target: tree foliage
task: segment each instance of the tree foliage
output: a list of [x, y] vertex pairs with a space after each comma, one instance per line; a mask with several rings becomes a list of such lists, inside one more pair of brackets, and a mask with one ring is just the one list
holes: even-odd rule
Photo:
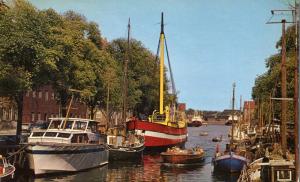
[[[266, 65], [267, 71], [261, 75], [258, 76], [255, 80], [255, 84], [252, 90], [252, 96], [256, 103], [269, 103], [270, 97], [274, 97], [279, 98], [281, 97], [281, 51], [278, 53], [273, 55], [266, 59]], [[287, 79], [287, 97], [292, 98], [294, 97], [294, 74], [296, 54], [295, 49], [295, 26], [289, 26], [286, 31], [286, 57]], [[274, 100], [273, 105], [274, 114], [276, 118], [280, 118], [280, 113], [281, 107], [280, 102]], [[289, 101], [288, 105], [289, 109], [288, 117], [289, 121], [293, 121], [294, 112], [293, 109], [293, 103]], [[282, 38], [276, 43], [276, 48], [281, 49], [281, 44]], [[264, 104], [263, 111], [270, 111], [268, 104]], [[267, 118], [267, 116], [264, 117]]]
[[[7, 7], [0, 9], [0, 96], [10, 97], [14, 99], [18, 106], [18, 115], [22, 116], [23, 99], [22, 97], [25, 92], [37, 89], [44, 85], [51, 85], [57, 93], [57, 99], [63, 109], [63, 115], [72, 94], [79, 99], [87, 104], [90, 108], [92, 117], [97, 108], [104, 110], [108, 104], [111, 112], [106, 114], [121, 111], [122, 107], [123, 71], [125, 58], [127, 47], [126, 40], [122, 39], [117, 39], [107, 43], [96, 23], [87, 21], [85, 17], [73, 11], [68, 11], [63, 14], [59, 14], [52, 9], [40, 10], [37, 9], [25, 0], [16, 0]], [[153, 110], [158, 109], [159, 87], [159, 68], [154, 55], [139, 41], [132, 38], [130, 48], [130, 58], [128, 68], [128, 108], [136, 114], [142, 113], [146, 115], [151, 114]], [[171, 97], [166, 90], [165, 94], [167, 103]], [[70, 89], [80, 90], [80, 93], [72, 93]], [[17, 122], [21, 123], [21, 116]], [[169, 81], [166, 79], [166, 88]]]

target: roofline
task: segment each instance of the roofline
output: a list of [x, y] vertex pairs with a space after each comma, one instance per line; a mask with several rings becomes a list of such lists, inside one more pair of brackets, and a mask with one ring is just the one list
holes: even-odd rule
[[[69, 120], [74, 120], [89, 121], [98, 122], [98, 121], [90, 119], [78, 118], [67, 118]], [[67, 117], [60, 117], [58, 118], [49, 118], [49, 120], [52, 120], [50, 121], [55, 120], [65, 120], [66, 118]]]

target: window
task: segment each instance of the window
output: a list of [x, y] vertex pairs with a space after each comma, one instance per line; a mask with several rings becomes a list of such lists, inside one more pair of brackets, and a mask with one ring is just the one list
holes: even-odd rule
[[68, 120], [65, 125], [64, 129], [72, 129], [72, 128], [74, 121], [72, 121]]
[[69, 138], [71, 134], [67, 133], [60, 133], [59, 132], [58, 137], [65, 138]]
[[37, 116], [37, 120], [40, 121], [41, 119], [41, 113], [38, 113]]
[[11, 108], [9, 108], [9, 118], [7, 119], [12, 120], [13, 114], [13, 109]]
[[4, 107], [2, 111], [3, 113], [3, 117], [2, 115], [3, 120], [6, 120], [6, 109]]
[[57, 133], [58, 132], [45, 132], [47, 133], [43, 136], [52, 137], [56, 137]]
[[31, 121], [35, 121], [35, 115], [32, 111], [31, 116]]
[[47, 95], [49, 94], [47, 90], [45, 93], [45, 101], [48, 101], [49, 97], [48, 99], [49, 96]]
[[85, 122], [80, 121], [76, 121], [73, 129], [78, 130], [85, 130], [87, 125], [87, 123]]
[[16, 121], [18, 117], [18, 112], [16, 110], [15, 112], [15, 116], [14, 117]]
[[50, 125], [49, 128], [50, 129], [59, 129], [59, 128], [61, 124], [61, 120], [53, 120]]
[[39, 137], [44, 135], [44, 132], [33, 132], [32, 137]]
[[74, 134], [71, 140], [71, 143], [87, 143], [88, 141], [88, 136], [85, 134]]
[[292, 179], [291, 171], [289, 170], [278, 170], [277, 173], [277, 181], [291, 181]]
[[41, 98], [42, 98], [42, 92], [40, 90], [38, 93], [38, 97]]
[[32, 97], [35, 98], [36, 96], [36, 91], [33, 91], [32, 93]]
[[29, 97], [29, 91], [26, 92], [26, 97]]
[[51, 99], [54, 100], [55, 96], [53, 92], [51, 95]]

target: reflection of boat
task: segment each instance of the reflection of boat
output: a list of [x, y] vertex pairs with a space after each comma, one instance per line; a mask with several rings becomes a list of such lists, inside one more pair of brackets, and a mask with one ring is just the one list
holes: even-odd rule
[[[245, 151], [238, 150], [237, 146], [233, 144], [233, 137], [231, 137], [230, 144], [226, 144], [226, 149], [224, 152], [220, 152], [219, 149], [219, 145], [217, 145], [216, 150], [215, 156], [213, 159], [214, 170], [216, 170], [226, 172], [240, 172], [247, 163], [247, 159], [244, 157], [245, 153]], [[235, 92], [235, 82], [233, 85], [232, 110], [232, 117], [234, 114]], [[232, 123], [231, 132], [231, 136], [233, 136], [234, 127], [234, 123]]]
[[198, 135], [203, 136], [207, 136], [208, 134], [208, 132], [200, 132], [200, 134]]
[[165, 39], [163, 17], [162, 13], [161, 29], [159, 45], [160, 54], [159, 52], [160, 68], [160, 84], [159, 111], [154, 110], [152, 115], [150, 116], [148, 120], [133, 119], [126, 123], [129, 130], [135, 130], [139, 134], [144, 135], [145, 139], [145, 147], [152, 148], [158, 148], [165, 149], [171, 146], [182, 145], [186, 142], [187, 138], [187, 126], [185, 118], [185, 114], [183, 110], [179, 111], [175, 106], [177, 105], [176, 96], [176, 91], [174, 86], [174, 82], [170, 65], [169, 67], [172, 83], [172, 98], [171, 105], [164, 107], [164, 84], [164, 73], [165, 75], [164, 66], [164, 49], [166, 41]]
[[46, 175], [37, 177], [33, 176], [28, 176], [29, 179], [17, 179], [20, 181], [40, 182], [51, 181], [56, 182], [54, 181], [66, 182], [77, 181], [81, 182], [88, 181], [110, 181], [106, 178], [108, 178], [108, 165], [105, 165], [100, 167], [91, 169], [91, 170], [79, 172], [80, 173], [70, 173], [64, 174], [66, 173], [61, 173], [53, 175]]
[[169, 149], [168, 148], [166, 152], [162, 152], [161, 155], [164, 163], [179, 164], [197, 164], [203, 162], [205, 158], [205, 153], [202, 148], [196, 147], [192, 149], [181, 149], [177, 147], [172, 147], [174, 148]]
[[222, 134], [220, 137], [216, 137], [212, 138], [212, 141], [215, 142], [221, 142], [222, 140]]
[[4, 156], [3, 158], [1, 154], [0, 157], [0, 181], [4, 180], [8, 180], [13, 178], [15, 170], [15, 167], [8, 162]]
[[89, 119], [69, 118], [50, 118], [50, 124], [47, 130], [36, 130], [31, 133], [28, 139], [28, 145], [26, 149], [29, 160], [29, 166], [34, 172], [36, 174], [52, 173], [65, 171], [74, 172], [103, 165], [108, 163], [108, 151], [102, 142], [97, 130], [97, 122]]
[[142, 136], [138, 136], [133, 133], [129, 132], [127, 137], [120, 134], [116, 128], [111, 128], [111, 132], [107, 132], [110, 133], [107, 137], [107, 143], [109, 151], [109, 160], [111, 161], [130, 160], [134, 160], [141, 159], [143, 154], [144, 146], [144, 140]]

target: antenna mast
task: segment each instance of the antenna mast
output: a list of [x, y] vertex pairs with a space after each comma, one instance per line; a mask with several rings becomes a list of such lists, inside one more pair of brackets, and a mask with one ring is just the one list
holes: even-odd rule
[[127, 103], [127, 99], [128, 83], [128, 65], [129, 60], [130, 44], [130, 18], [129, 18], [128, 22], [128, 26], [127, 43], [127, 49], [125, 54], [124, 69], [123, 87], [123, 104], [122, 121], [125, 126], [126, 122]]

